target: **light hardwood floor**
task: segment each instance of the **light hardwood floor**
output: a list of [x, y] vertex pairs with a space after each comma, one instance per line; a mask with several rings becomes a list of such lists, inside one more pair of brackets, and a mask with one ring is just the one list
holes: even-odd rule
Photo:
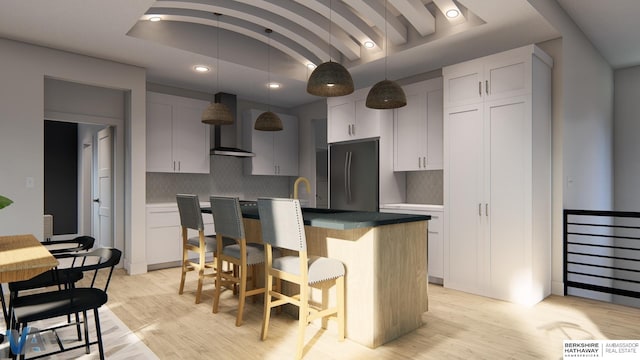
[[[375, 349], [370, 349], [348, 340], [338, 342], [336, 333], [331, 327], [324, 331], [312, 324], [308, 327], [306, 333], [305, 359], [557, 359], [562, 359], [562, 340], [567, 339], [640, 339], [640, 309], [621, 306], [573, 297], [551, 296], [533, 307], [522, 306], [429, 285], [429, 311], [423, 315], [423, 326], [415, 331]], [[285, 313], [272, 315], [267, 341], [259, 341], [262, 312], [262, 302], [248, 302], [242, 327], [235, 327], [237, 300], [229, 291], [223, 293], [218, 314], [211, 313], [213, 286], [210, 282], [205, 286], [201, 304], [194, 304], [196, 277], [188, 275], [184, 295], [178, 295], [179, 268], [152, 271], [144, 275], [128, 276], [121, 269], [115, 274], [109, 289], [109, 308], [162, 359], [200, 358], [217, 359], [292, 359], [295, 351], [296, 320]]]

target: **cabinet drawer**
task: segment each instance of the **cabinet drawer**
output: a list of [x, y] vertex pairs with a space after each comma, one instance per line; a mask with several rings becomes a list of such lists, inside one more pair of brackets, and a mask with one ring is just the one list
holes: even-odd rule
[[177, 208], [157, 208], [153, 209], [147, 209], [147, 226], [150, 228], [169, 227], [176, 226], [180, 226], [180, 222], [179, 213]]

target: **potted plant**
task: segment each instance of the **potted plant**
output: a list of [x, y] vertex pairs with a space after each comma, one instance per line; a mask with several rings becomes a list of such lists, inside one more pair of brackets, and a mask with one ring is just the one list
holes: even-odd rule
[[0, 196], [0, 209], [4, 208], [8, 206], [13, 203], [13, 201], [1, 195]]

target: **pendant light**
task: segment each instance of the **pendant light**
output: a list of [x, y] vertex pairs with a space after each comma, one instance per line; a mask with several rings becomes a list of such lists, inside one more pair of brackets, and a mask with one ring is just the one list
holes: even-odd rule
[[270, 41], [272, 30], [267, 28], [265, 31], [268, 35], [268, 53], [267, 60], [268, 82], [267, 86], [268, 90], [268, 111], [264, 112], [258, 116], [254, 125], [254, 130], [265, 131], [279, 131], [283, 130], [283, 125], [281, 120], [278, 115], [270, 111], [270, 93], [271, 89], [270, 70], [270, 58], [271, 48]]
[[[201, 121], [206, 124], [213, 125], [228, 125], [233, 124], [234, 121], [233, 116], [229, 108], [224, 104], [215, 102], [215, 98], [204, 111], [201, 118]], [[219, 62], [219, 18], [222, 14], [215, 13], [217, 19], [216, 40], [216, 93], [219, 85], [219, 75], [220, 71]]]
[[405, 93], [399, 85], [395, 82], [387, 79], [388, 40], [387, 33], [387, 1], [385, 0], [385, 75], [385, 79], [375, 84], [370, 90], [366, 99], [366, 107], [377, 109], [393, 109], [405, 106], [407, 102]]
[[[328, 62], [323, 63], [316, 67], [308, 79], [307, 88], [307, 92], [313, 95], [328, 97], [341, 96], [351, 94], [354, 90], [354, 84], [351, 76], [347, 69], [340, 64], [332, 61], [330, 57]], [[332, 21], [331, 16], [332, 12], [331, 7], [331, 0], [329, 3], [329, 55], [331, 52], [331, 31]]]

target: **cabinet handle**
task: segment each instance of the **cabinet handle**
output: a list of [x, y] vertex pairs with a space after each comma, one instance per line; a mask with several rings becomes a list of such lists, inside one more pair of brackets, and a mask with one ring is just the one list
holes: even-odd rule
[[355, 124], [350, 125], [352, 126], [352, 135], [356, 136], [354, 135], [356, 135]]
[[182, 162], [178, 161], [178, 170], [180, 173], [181, 169], [181, 163]]
[[480, 202], [478, 205], [478, 215], [481, 216], [482, 205]]
[[421, 168], [421, 160], [419, 156], [418, 159], [418, 167]]
[[481, 80], [478, 84], [479, 97], [480, 96], [482, 96], [482, 87]]
[[173, 170], [176, 171], [176, 161], [173, 161]]
[[423, 168], [426, 168], [426, 157], [427, 156], [423, 157]]
[[485, 80], [485, 94], [488, 95], [489, 95], [489, 91], [488, 80]]
[[489, 216], [488, 203], [485, 203], [485, 215], [488, 217]]

